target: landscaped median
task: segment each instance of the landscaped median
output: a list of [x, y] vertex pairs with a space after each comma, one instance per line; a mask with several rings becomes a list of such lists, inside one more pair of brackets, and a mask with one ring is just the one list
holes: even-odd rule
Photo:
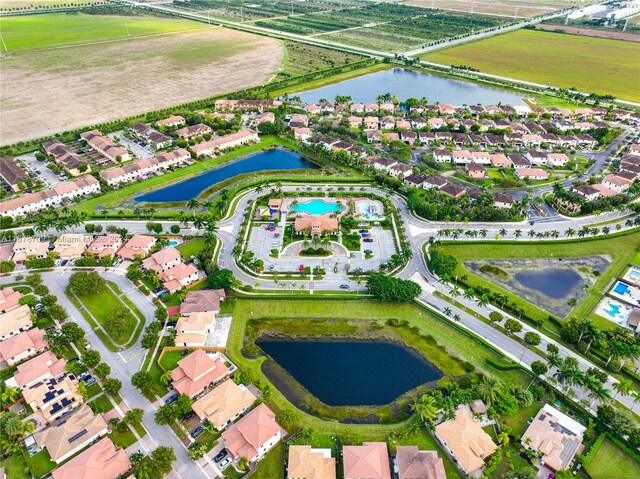
[[145, 318], [130, 300], [123, 295], [115, 284], [106, 281], [96, 272], [76, 272], [70, 279], [69, 285], [66, 289], [66, 293], [71, 302], [79, 309], [81, 313], [107, 347], [114, 351], [134, 344], [141, 332], [145, 322]]

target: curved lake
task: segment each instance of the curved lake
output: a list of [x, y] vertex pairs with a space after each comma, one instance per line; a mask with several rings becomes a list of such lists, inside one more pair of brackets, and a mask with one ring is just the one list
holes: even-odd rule
[[384, 405], [390, 403], [406, 392], [428, 382], [440, 379], [444, 375], [441, 371], [414, 351], [400, 344], [377, 341], [301, 340], [264, 339], [257, 341], [257, 345], [313, 395], [321, 401], [330, 406]]
[[577, 284], [581, 282], [581, 277], [577, 272], [566, 269], [552, 268], [554, 269], [546, 269], [531, 271], [525, 271], [517, 272], [514, 276], [515, 280], [519, 282], [526, 287], [537, 291], [553, 299], [562, 299], [569, 295]]
[[315, 169], [319, 166], [304, 160], [298, 153], [277, 149], [261, 152], [214, 169], [189, 179], [151, 192], [134, 198], [140, 202], [174, 202], [187, 201], [192, 198], [196, 197], [208, 188], [220, 182], [239, 175], [256, 172], [274, 170], [286, 170]]
[[378, 95], [386, 93], [396, 94], [401, 101], [411, 97], [421, 98], [426, 97], [430, 103], [440, 102], [456, 105], [472, 105], [479, 104], [488, 105], [501, 103], [512, 105], [525, 105], [522, 94], [447, 77], [398, 68], [394, 68], [365, 75], [315, 89], [294, 94], [301, 97], [302, 101], [308, 103], [317, 103], [323, 98], [332, 101], [338, 95], [350, 95], [355, 103], [374, 103]]

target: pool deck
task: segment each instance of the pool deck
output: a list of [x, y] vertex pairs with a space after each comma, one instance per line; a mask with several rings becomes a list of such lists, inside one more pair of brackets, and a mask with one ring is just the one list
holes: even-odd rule
[[[625, 282], [621, 281], [616, 281], [611, 289], [608, 294], [612, 297], [636, 307], [640, 306], [640, 289]], [[619, 285], [624, 285], [627, 291], [623, 293], [615, 292]]]
[[[623, 327], [629, 327], [627, 323], [630, 316], [634, 308], [629, 305], [608, 297], [604, 297], [597, 307], [596, 306], [595, 314]], [[605, 312], [612, 309], [611, 305], [619, 307], [620, 311], [619, 316], [614, 317]]]
[[[295, 198], [286, 196], [283, 200], [281, 210], [292, 215], [317, 215], [322, 213], [312, 213], [304, 211], [298, 211], [290, 208], [296, 199], [299, 206], [313, 201], [321, 201], [331, 205], [339, 204], [343, 205], [343, 209], [335, 212], [331, 211], [325, 213], [335, 214], [339, 218], [345, 215], [349, 214], [351, 201], [353, 204], [353, 216], [357, 218], [376, 220], [380, 220], [384, 218], [384, 207], [381, 201], [362, 197], [332, 197], [312, 196], [308, 197], [303, 197]], [[375, 207], [376, 215], [369, 217], [361, 213], [361, 207], [372, 203]]]

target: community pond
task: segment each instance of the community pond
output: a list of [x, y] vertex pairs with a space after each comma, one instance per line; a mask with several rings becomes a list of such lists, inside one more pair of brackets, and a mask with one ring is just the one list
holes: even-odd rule
[[370, 340], [282, 339], [267, 338], [256, 341], [257, 345], [312, 395], [328, 406], [375, 406], [388, 404], [410, 390], [443, 377], [443, 373], [418, 353], [400, 343]]
[[574, 306], [585, 296], [585, 288], [593, 285], [610, 264], [610, 257], [596, 255], [587, 257], [540, 259], [494, 259], [465, 261], [464, 266], [470, 271], [488, 281], [496, 284], [519, 297], [559, 317], [566, 317]]
[[361, 76], [300, 93], [295, 93], [306, 103], [318, 103], [321, 98], [331, 101], [338, 95], [350, 96], [353, 102], [364, 103], [375, 103], [378, 95], [389, 93], [397, 95], [400, 101], [412, 97], [419, 98], [426, 97], [430, 103], [440, 102], [456, 105], [474, 105], [478, 104], [489, 105], [494, 104], [525, 105], [522, 95], [511, 91], [437, 75], [419, 72], [402, 68], [394, 68]]
[[239, 175], [263, 171], [286, 170], [317, 169], [318, 166], [306, 160], [297, 153], [277, 148], [267, 151], [263, 151], [224, 165], [184, 181], [170, 185], [136, 197], [135, 201], [151, 203], [183, 202], [199, 196], [205, 190], [216, 184]]

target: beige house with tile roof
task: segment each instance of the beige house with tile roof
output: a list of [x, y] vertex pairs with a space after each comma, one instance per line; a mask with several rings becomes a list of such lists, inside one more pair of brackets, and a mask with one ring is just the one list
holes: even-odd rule
[[130, 469], [131, 463], [124, 449], [117, 448], [109, 438], [104, 438], [86, 450], [63, 465], [55, 469], [51, 473], [54, 479], [115, 479], [122, 475]]
[[195, 312], [187, 316], [181, 316], [178, 320], [176, 326], [176, 334], [174, 342], [176, 346], [195, 347], [204, 346], [206, 341], [207, 335], [213, 332], [215, 324], [215, 314], [212, 312]]
[[344, 479], [391, 479], [391, 473], [387, 445], [383, 442], [366, 442], [359, 446], [343, 446], [343, 461]]
[[54, 253], [57, 254], [60, 259], [67, 260], [79, 259], [84, 253], [93, 240], [92, 235], [78, 234], [72, 234], [66, 233], [61, 235], [60, 235], [54, 244]]
[[583, 437], [586, 428], [560, 411], [546, 403], [533, 420], [521, 438], [521, 442], [524, 447], [542, 453], [541, 461], [546, 467], [554, 471], [564, 470], [571, 466], [576, 454], [584, 450]]
[[11, 366], [18, 363], [47, 349], [48, 343], [44, 337], [46, 332], [38, 328], [34, 328], [27, 331], [23, 332], [4, 341], [0, 342], [0, 361], [5, 361]]
[[272, 448], [279, 442], [282, 436], [282, 429], [275, 419], [275, 414], [264, 404], [260, 404], [249, 413], [222, 433], [222, 439], [225, 446], [231, 455], [235, 458], [245, 457], [251, 462], [261, 458]]
[[33, 326], [30, 307], [25, 304], [14, 308], [4, 313], [0, 314], [0, 341], [3, 341], [28, 330]]
[[443, 460], [439, 458], [436, 451], [421, 451], [415, 446], [398, 446], [396, 450], [396, 464], [398, 472], [398, 479], [446, 479], [446, 475]]
[[490, 436], [483, 430], [470, 413], [468, 409], [461, 407], [456, 410], [455, 418], [444, 422], [436, 426], [435, 431], [436, 436], [441, 443], [450, 451], [454, 458], [456, 463], [461, 467], [466, 474], [470, 475], [485, 466], [485, 459], [492, 455], [497, 449], [497, 445], [492, 440]]
[[172, 372], [171, 376], [174, 389], [180, 394], [185, 394], [191, 398], [193, 398], [199, 394], [207, 387], [216, 383], [227, 377], [229, 371], [227, 367], [219, 354], [207, 354], [203, 350], [199, 349], [177, 362], [177, 366]]
[[19, 365], [14, 376], [7, 381], [7, 385], [14, 385], [22, 389], [29, 387], [34, 384], [48, 379], [57, 377], [65, 373], [66, 359], [59, 358], [51, 351], [46, 351]]
[[46, 258], [48, 254], [49, 241], [41, 241], [37, 238], [30, 238], [26, 237], [17, 240], [13, 245], [12, 256], [12, 260], [17, 263], [24, 262], [28, 257], [40, 258]]
[[212, 312], [215, 314], [219, 313], [220, 309], [220, 303], [225, 300], [226, 294], [224, 289], [219, 289], [215, 290], [205, 290], [191, 291], [187, 292], [185, 299], [180, 306], [180, 315], [187, 316], [195, 312]]
[[19, 302], [21, 297], [23, 296], [21, 292], [15, 290], [12, 288], [8, 287], [6, 288], [0, 289], [0, 313], [4, 313], [10, 310], [19, 306]]
[[48, 423], [56, 420], [68, 413], [83, 403], [83, 397], [78, 391], [78, 380], [72, 374], [66, 374], [58, 378], [50, 378], [29, 388], [24, 389], [22, 393], [25, 400], [34, 411], [39, 411]]
[[203, 422], [206, 418], [217, 430], [223, 430], [244, 413], [253, 405], [256, 400], [256, 396], [243, 385], [237, 385], [233, 380], [228, 379], [213, 389], [193, 403], [192, 409]]
[[117, 256], [121, 257], [122, 259], [133, 260], [137, 257], [146, 257], [157, 240], [154, 237], [145, 235], [135, 235], [124, 244], [124, 246], [117, 252]]
[[101, 415], [95, 415], [88, 405], [84, 405], [68, 417], [66, 421], [59, 425], [49, 427], [42, 431], [35, 434], [36, 443], [41, 447], [46, 449], [54, 462], [60, 464], [100, 437], [108, 433], [108, 425]]
[[122, 240], [120, 234], [108, 234], [106, 235], [97, 237], [96, 239], [92, 241], [87, 250], [88, 255], [89, 254], [95, 255], [101, 258], [107, 256], [115, 254], [122, 245]]
[[142, 262], [142, 266], [146, 269], [155, 271], [157, 273], [167, 270], [181, 263], [182, 259], [180, 252], [173, 247], [169, 246], [154, 253]]
[[336, 459], [332, 458], [330, 449], [314, 449], [307, 445], [293, 445], [289, 447], [288, 458], [288, 468], [287, 479], [336, 479]]

